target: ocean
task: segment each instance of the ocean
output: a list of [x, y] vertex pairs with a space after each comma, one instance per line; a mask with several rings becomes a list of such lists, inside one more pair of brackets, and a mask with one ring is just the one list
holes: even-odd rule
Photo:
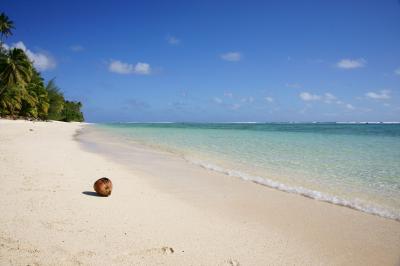
[[162, 150], [183, 158], [189, 163], [229, 175], [235, 178], [240, 178], [290, 193], [295, 193], [311, 198], [344, 206], [391, 219], [400, 220], [400, 124], [292, 123], [143, 123], [112, 123], [110, 124], [96, 124], [95, 128], [108, 132], [121, 138], [126, 144], [137, 143], [156, 149]]

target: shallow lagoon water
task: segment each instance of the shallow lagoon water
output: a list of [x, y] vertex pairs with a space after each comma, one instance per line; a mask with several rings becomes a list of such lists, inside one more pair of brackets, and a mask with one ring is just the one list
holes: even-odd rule
[[[289, 192], [353, 208], [385, 217], [400, 220], [400, 125], [396, 124], [253, 124], [206, 124], [184, 123], [116, 123], [114, 124], [99, 124], [95, 127], [123, 137], [121, 141], [127, 139], [157, 149], [170, 152], [183, 157], [189, 162], [214, 171], [222, 172], [231, 176], [241, 178]], [[125, 145], [131, 145], [129, 141]]]

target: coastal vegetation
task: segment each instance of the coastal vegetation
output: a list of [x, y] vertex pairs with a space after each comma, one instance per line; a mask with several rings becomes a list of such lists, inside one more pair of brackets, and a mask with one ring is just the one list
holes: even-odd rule
[[7, 38], [13, 34], [12, 30], [15, 29], [13, 21], [10, 20], [6, 14], [0, 13], [0, 117], [14, 118], [21, 118], [40, 120], [77, 121], [81, 122], [85, 119], [81, 111], [82, 103], [80, 102], [66, 100], [63, 94], [55, 83], [54, 78], [46, 83], [43, 78], [25, 52], [21, 49], [7, 46], [4, 42]]

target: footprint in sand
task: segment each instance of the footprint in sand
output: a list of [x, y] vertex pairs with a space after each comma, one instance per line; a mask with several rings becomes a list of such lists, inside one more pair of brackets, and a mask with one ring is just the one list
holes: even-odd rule
[[146, 254], [149, 255], [153, 254], [153, 255], [157, 254], [162, 255], [169, 255], [174, 253], [176, 251], [171, 247], [163, 246], [165, 247], [157, 248], [151, 248], [143, 250], [131, 251], [133, 252], [126, 253], [126, 255], [142, 255]]
[[172, 254], [174, 253], [174, 249], [171, 247], [163, 247], [161, 248], [156, 248], [148, 249], [147, 248], [146, 253], [158, 254], [157, 253], [159, 254], [166, 255]]
[[132, 256], [139, 256], [143, 257], [151, 255], [169, 255], [174, 253], [176, 251], [171, 247], [163, 246], [165, 247], [157, 248], [152, 248], [143, 250], [139, 250], [133, 251], [118, 255], [118, 256], [113, 259], [114, 261], [118, 262], [126, 260], [127, 257]]
[[162, 247], [161, 249], [164, 254], [173, 254], [174, 253], [174, 249], [170, 247]]
[[233, 259], [229, 259], [228, 261], [227, 259], [226, 265], [233, 266], [240, 266], [239, 262]]

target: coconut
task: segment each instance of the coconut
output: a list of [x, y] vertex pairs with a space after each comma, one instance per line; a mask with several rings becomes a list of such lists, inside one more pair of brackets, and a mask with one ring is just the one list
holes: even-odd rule
[[94, 184], [94, 189], [98, 195], [102, 196], [106, 197], [110, 195], [112, 191], [112, 184], [111, 180], [105, 177], [98, 179]]

